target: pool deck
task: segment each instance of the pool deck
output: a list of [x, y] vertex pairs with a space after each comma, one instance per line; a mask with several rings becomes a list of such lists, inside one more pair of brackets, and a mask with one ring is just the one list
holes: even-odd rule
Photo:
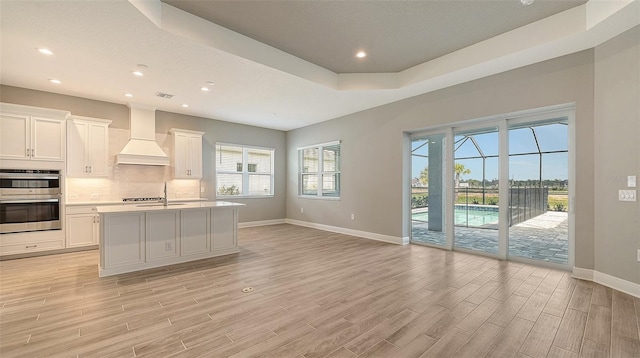
[[[568, 261], [568, 217], [566, 212], [549, 211], [544, 214], [513, 226], [509, 228], [509, 255], [566, 265]], [[455, 227], [456, 237], [455, 246], [462, 248], [496, 254], [498, 250], [498, 230], [495, 227], [491, 228]], [[412, 227], [412, 238], [413, 242], [437, 245], [443, 246], [445, 241], [444, 233], [440, 232], [428, 231], [426, 223], [414, 221]]]

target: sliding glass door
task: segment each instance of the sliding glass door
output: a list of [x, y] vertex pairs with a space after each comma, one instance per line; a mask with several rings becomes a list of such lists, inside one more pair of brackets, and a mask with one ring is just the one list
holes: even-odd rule
[[573, 264], [571, 228], [572, 220], [571, 206], [573, 169], [572, 140], [573, 109], [567, 106], [563, 108], [524, 112], [519, 114], [474, 121], [473, 125], [460, 124], [435, 131], [413, 135], [411, 149], [411, 239], [413, 243], [434, 245], [442, 248], [474, 252], [504, 259], [541, 262], [551, 266], [567, 268]]
[[454, 177], [454, 247], [497, 255], [499, 239], [498, 235], [499, 223], [498, 197], [499, 173], [499, 135], [497, 126], [471, 130], [455, 130], [454, 135], [454, 165], [452, 169]]
[[445, 208], [446, 204], [444, 186], [446, 162], [445, 155], [447, 147], [445, 134], [441, 133], [417, 138], [412, 141], [411, 158], [412, 173], [411, 192], [411, 219], [412, 241], [440, 246], [444, 246], [446, 242]]
[[509, 256], [553, 263], [564, 265], [568, 264], [569, 249], [568, 230], [569, 201], [568, 122], [566, 118], [539, 122], [522, 122], [514, 121], [509, 126], [509, 245], [508, 252]]

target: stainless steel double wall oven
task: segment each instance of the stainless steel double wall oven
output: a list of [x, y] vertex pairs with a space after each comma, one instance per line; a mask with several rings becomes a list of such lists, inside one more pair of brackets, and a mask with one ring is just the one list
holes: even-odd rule
[[0, 233], [7, 233], [49, 230], [61, 230], [61, 199], [62, 195], [61, 186], [61, 175], [59, 170], [0, 169]]

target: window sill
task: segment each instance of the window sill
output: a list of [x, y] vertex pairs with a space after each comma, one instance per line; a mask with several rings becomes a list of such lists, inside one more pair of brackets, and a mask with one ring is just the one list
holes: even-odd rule
[[298, 195], [298, 198], [301, 199], [323, 200], [327, 200], [338, 201], [340, 200], [340, 197], [319, 196], [313, 195]]
[[253, 199], [270, 198], [274, 198], [274, 195], [261, 195], [245, 196], [235, 195], [237, 196], [231, 195], [233, 196], [216, 196], [216, 200], [220, 200], [225, 199], [223, 200], [236, 199]]

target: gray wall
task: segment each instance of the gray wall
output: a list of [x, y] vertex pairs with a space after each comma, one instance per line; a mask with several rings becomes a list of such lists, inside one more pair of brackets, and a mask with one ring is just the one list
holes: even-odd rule
[[627, 189], [626, 178], [630, 175], [636, 175], [640, 183], [640, 26], [635, 28], [595, 48], [595, 131], [594, 142], [595, 156], [595, 269], [600, 272], [640, 284], [640, 264], [636, 260], [636, 250], [640, 249], [640, 202], [618, 202], [618, 189]]
[[[215, 166], [215, 142], [220, 141], [229, 143], [254, 145], [275, 148], [275, 194], [273, 198], [246, 199], [236, 199], [232, 201], [248, 204], [245, 208], [240, 210], [239, 222], [245, 222], [280, 219], [284, 218], [286, 214], [285, 210], [286, 140], [285, 132], [178, 114], [168, 112], [156, 111], [156, 133], [167, 133], [171, 127], [205, 132], [203, 143], [203, 180], [208, 192], [200, 195], [211, 200], [215, 200]], [[66, 110], [77, 115], [109, 119], [113, 121], [109, 128], [129, 129], [129, 108], [125, 105], [98, 101], [77, 97], [69, 96], [2, 85], [0, 89], [0, 102]]]
[[[593, 179], [594, 168], [593, 69], [593, 50], [588, 50], [437, 91], [296, 130], [287, 133], [287, 218], [387, 235], [401, 237], [408, 236], [408, 230], [403, 225], [403, 144], [403, 133], [459, 121], [516, 111], [574, 102], [576, 107], [576, 226], [576, 267], [593, 269], [594, 218]], [[342, 140], [342, 189], [340, 202], [299, 198], [297, 194], [297, 147], [333, 140]], [[351, 213], [355, 213], [356, 220], [350, 220]], [[304, 214], [300, 213], [300, 208], [304, 208]]]

